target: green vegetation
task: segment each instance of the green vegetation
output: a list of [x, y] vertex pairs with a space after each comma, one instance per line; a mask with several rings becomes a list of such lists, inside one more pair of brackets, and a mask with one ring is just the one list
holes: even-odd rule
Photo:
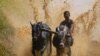
[[0, 45], [0, 56], [11, 56], [9, 52], [3, 47], [5, 46]]
[[9, 39], [13, 34], [14, 30], [7, 20], [6, 16], [3, 15], [2, 10], [0, 10], [0, 56], [11, 56], [10, 53], [9, 51], [8, 53], [8, 49], [4, 47], [10, 47], [8, 46], [4, 46], [4, 43], [5, 43], [6, 43], [6, 42], [4, 42], [6, 40], [7, 42], [8, 40], [7, 44], [8, 42], [10, 45], [9, 40]]
[[4, 7], [8, 5], [8, 2], [10, 2], [10, 0], [0, 0], [0, 7]]
[[10, 25], [6, 18], [0, 10], [0, 39], [4, 39], [12, 35], [13, 33], [13, 29]]

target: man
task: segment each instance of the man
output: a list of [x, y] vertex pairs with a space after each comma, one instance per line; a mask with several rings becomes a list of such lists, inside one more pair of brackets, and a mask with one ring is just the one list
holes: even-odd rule
[[68, 44], [66, 44], [70, 47], [69, 48], [68, 56], [71, 56], [71, 50], [70, 46], [74, 45], [73, 44], [73, 40], [72, 35], [74, 27], [73, 23], [74, 25], [73, 20], [70, 19], [70, 12], [69, 11], [65, 11], [64, 14], [64, 16], [65, 20], [60, 23], [60, 25], [64, 25], [69, 28], [69, 30], [66, 37], [67, 41]]
[[73, 21], [69, 18], [70, 16], [70, 12], [69, 11], [65, 11], [64, 14], [64, 16], [65, 20], [60, 23], [59, 27], [56, 28], [56, 30], [57, 34], [55, 35], [54, 36], [53, 40], [53, 44], [56, 48], [57, 54], [57, 56], [65, 56], [63, 55], [67, 56], [65, 55], [70, 56], [71, 56], [71, 46], [73, 45], [73, 41], [72, 34], [71, 34], [73, 31]]
[[73, 25], [74, 23], [72, 22], [74, 21], [69, 18], [70, 16], [70, 12], [69, 11], [65, 11], [64, 14], [64, 18], [66, 19], [59, 24], [62, 25], [67, 25], [65, 26], [69, 28], [69, 35], [70, 33], [70, 36], [73, 31], [73, 27], [74, 29]]
[[74, 26], [73, 23], [74, 25], [73, 20], [70, 19], [70, 12], [69, 11], [65, 11], [64, 14], [64, 18], [66, 19], [59, 24], [62, 25], [67, 25], [65, 26], [69, 28], [69, 30], [67, 36], [69, 36], [69, 38], [70, 40], [69, 39], [70, 45], [71, 47], [73, 44], [73, 40], [72, 35]]

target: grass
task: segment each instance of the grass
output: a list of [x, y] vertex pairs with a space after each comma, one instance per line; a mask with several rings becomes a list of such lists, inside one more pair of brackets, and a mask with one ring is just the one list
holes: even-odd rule
[[10, 47], [5, 45], [7, 43], [4, 41], [8, 41], [6, 42], [10, 44], [9, 42], [9, 38], [13, 35], [14, 31], [13, 28], [9, 23], [6, 17], [5, 15], [4, 17], [4, 13], [3, 15], [2, 10], [0, 10], [0, 56], [12, 56], [10, 54], [12, 53], [8, 52], [9, 50], [5, 47]]
[[9, 52], [7, 51], [5, 47], [0, 44], [0, 56], [11, 56]]
[[13, 31], [13, 29], [9, 23], [6, 18], [0, 10], [0, 39], [3, 39], [4, 37], [4, 39], [11, 35], [12, 35]]

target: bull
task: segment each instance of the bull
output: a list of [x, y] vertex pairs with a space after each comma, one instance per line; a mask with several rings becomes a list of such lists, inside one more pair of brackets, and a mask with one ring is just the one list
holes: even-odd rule
[[73, 44], [73, 38], [72, 37], [68, 35], [69, 31], [69, 28], [64, 25], [60, 25], [60, 26], [56, 28], [56, 33], [53, 38], [53, 44], [56, 49], [57, 55], [58, 56], [71, 56], [71, 48], [70, 48]]
[[[52, 35], [49, 31], [45, 31], [47, 30], [51, 30], [51, 29], [47, 24], [40, 22], [35, 23], [37, 24], [32, 24], [30, 21], [30, 23], [32, 27], [32, 52], [33, 56], [44, 56], [44, 53], [47, 49], [47, 53], [46, 56], [50, 56], [51, 54], [52, 48], [51, 44], [52, 46], [51, 42], [51, 39]], [[44, 30], [44, 29], [45, 29], [45, 30]]]

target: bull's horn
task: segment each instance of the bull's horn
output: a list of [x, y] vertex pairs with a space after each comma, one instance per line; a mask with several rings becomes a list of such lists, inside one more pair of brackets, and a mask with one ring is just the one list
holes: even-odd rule
[[33, 25], [31, 22], [30, 20], [30, 24]]
[[57, 27], [56, 30], [57, 31], [61, 30]]

